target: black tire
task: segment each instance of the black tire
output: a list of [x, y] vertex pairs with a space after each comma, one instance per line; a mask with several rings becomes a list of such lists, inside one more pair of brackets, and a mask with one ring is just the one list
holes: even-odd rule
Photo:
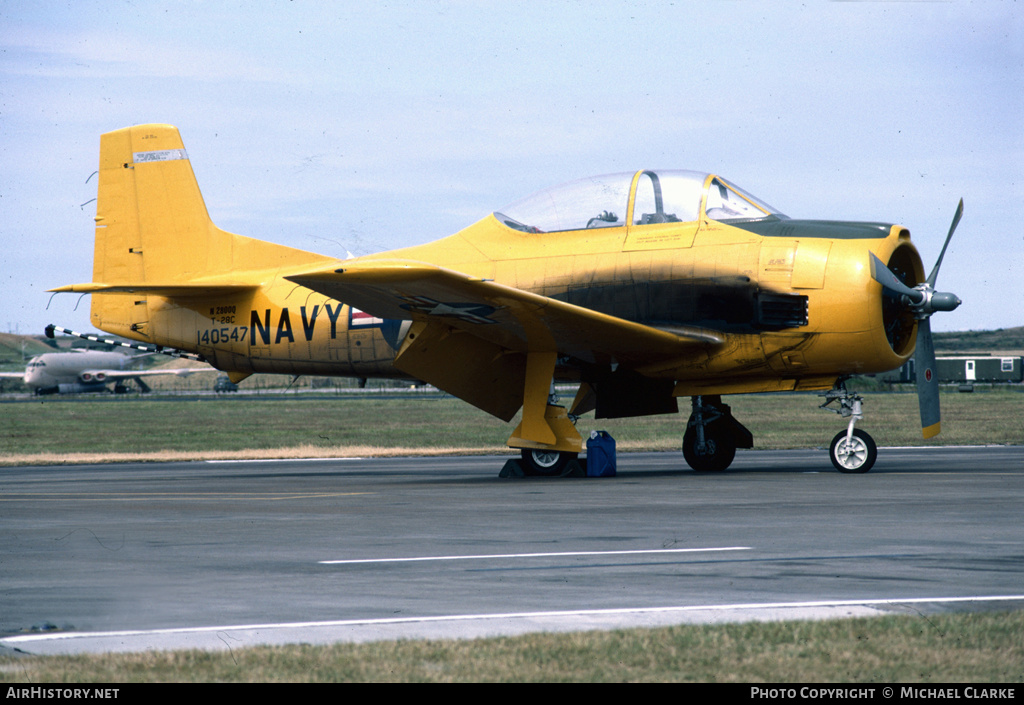
[[872, 468], [877, 457], [877, 447], [872, 437], [862, 429], [853, 429], [853, 439], [848, 447], [846, 442], [847, 432], [843, 431], [837, 434], [833, 439], [830, 446], [830, 458], [835, 468], [841, 473], [866, 473]]
[[531, 476], [558, 476], [564, 473], [567, 465], [578, 457], [578, 453], [553, 451], [537, 449], [521, 449], [522, 468], [525, 474]]
[[735, 441], [731, 435], [723, 432], [722, 426], [710, 425], [705, 428], [705, 447], [703, 452], [697, 452], [697, 436], [696, 429], [689, 426], [684, 434], [682, 449], [685, 460], [692, 469], [699, 472], [720, 472], [728, 468], [734, 460], [736, 449]]

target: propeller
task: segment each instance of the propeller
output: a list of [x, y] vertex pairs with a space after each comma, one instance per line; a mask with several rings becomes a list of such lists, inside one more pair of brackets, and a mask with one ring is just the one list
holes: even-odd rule
[[940, 411], [938, 391], [938, 379], [935, 373], [936, 363], [929, 318], [936, 311], [954, 311], [962, 302], [954, 293], [935, 291], [935, 285], [940, 267], [950, 241], [963, 213], [963, 202], [961, 198], [939, 256], [926, 281], [914, 287], [906, 286], [875, 254], [871, 253], [871, 275], [885, 289], [898, 298], [918, 321], [917, 340], [915, 355], [916, 376], [923, 437], [930, 438], [940, 433]]

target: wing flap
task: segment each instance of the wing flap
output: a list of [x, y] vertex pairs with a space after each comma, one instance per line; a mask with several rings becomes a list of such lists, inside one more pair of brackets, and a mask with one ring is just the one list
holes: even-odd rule
[[523, 404], [526, 358], [522, 353], [511, 352], [467, 332], [441, 324], [416, 322], [412, 325], [395, 362], [396, 367], [445, 391], [506, 422], [511, 420]]

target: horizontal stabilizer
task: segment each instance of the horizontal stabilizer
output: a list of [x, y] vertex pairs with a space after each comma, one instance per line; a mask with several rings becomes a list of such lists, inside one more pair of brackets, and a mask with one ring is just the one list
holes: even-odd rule
[[141, 283], [112, 284], [91, 282], [64, 286], [48, 290], [54, 293], [122, 294], [146, 294], [170, 298], [211, 297], [221, 296], [253, 290], [259, 287], [255, 284], [223, 283], [167, 283], [163, 284]]

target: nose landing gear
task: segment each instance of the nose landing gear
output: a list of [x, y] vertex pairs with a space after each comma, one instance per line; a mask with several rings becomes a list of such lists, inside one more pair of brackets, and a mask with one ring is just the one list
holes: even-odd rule
[[[847, 391], [844, 378], [840, 378], [835, 384], [832, 390], [822, 395], [826, 400], [819, 408], [838, 414], [844, 418], [849, 418], [848, 428], [834, 437], [830, 445], [830, 458], [835, 468], [841, 473], [867, 473], [875, 462], [877, 455], [877, 447], [873, 439], [866, 431], [854, 428], [856, 421], [863, 418], [862, 406], [863, 398]], [[833, 401], [838, 401], [840, 409], [828, 408]]]

